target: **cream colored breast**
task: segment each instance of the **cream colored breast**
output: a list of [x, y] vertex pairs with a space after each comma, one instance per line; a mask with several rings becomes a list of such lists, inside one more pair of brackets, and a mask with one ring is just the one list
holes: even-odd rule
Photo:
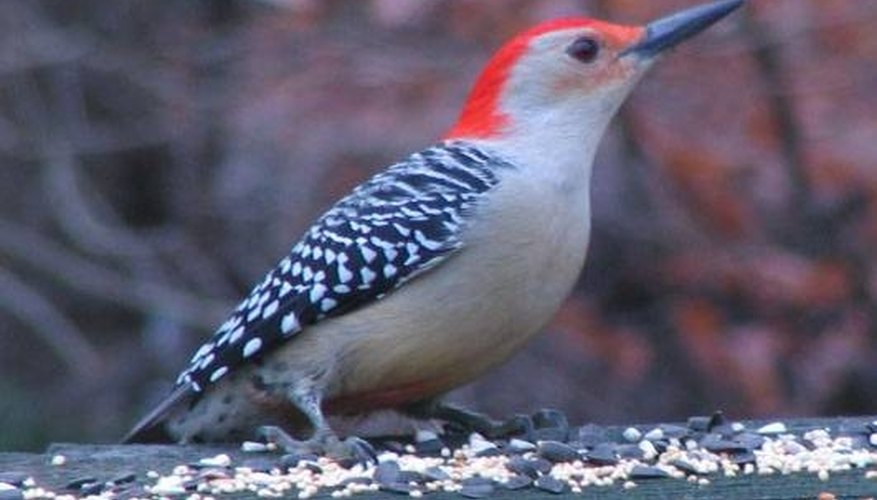
[[434, 392], [443, 392], [470, 380], [508, 357], [548, 321], [568, 294], [582, 268], [588, 241], [589, 219], [587, 193], [557, 190], [519, 177], [503, 183], [474, 218], [464, 237], [465, 247], [437, 268], [405, 285], [381, 301], [367, 307], [360, 313], [332, 320], [320, 334], [335, 337], [343, 347], [337, 394], [373, 391], [408, 384], [427, 384]]

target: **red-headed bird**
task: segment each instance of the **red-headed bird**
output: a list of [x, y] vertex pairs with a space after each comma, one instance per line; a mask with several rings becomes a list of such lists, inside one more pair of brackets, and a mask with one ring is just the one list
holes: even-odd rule
[[[339, 439], [324, 419], [324, 413], [362, 413], [391, 407], [418, 416], [483, 424], [479, 416], [440, 402], [439, 397], [505, 360], [547, 323], [571, 290], [584, 264], [590, 229], [589, 187], [594, 156], [607, 125], [633, 87], [659, 54], [698, 33], [741, 6], [743, 0], [724, 0], [685, 10], [642, 27], [617, 25], [584, 17], [550, 21], [524, 31], [498, 50], [479, 77], [457, 121], [442, 141], [392, 165], [362, 184], [320, 217], [192, 358], [170, 395], [132, 430], [126, 441], [142, 441], [161, 433], [181, 442], [247, 440], [261, 433], [291, 451], [313, 451], [338, 456], [364, 456], [369, 446], [357, 438]], [[301, 441], [286, 434], [310, 427], [312, 434]]]

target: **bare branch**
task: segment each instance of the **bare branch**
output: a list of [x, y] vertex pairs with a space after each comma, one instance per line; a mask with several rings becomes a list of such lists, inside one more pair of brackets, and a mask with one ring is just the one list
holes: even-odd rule
[[98, 353], [78, 328], [44, 296], [32, 287], [27, 285], [10, 272], [0, 268], [0, 308], [5, 309], [7, 313], [26, 324], [51, 348], [52, 352], [67, 364], [71, 371], [81, 378], [96, 377], [100, 366], [100, 358]]
[[781, 56], [777, 46], [766, 42], [767, 32], [759, 23], [751, 9], [743, 9], [744, 15], [743, 27], [751, 42], [752, 54], [762, 81], [768, 102], [775, 120], [787, 175], [792, 185], [792, 192], [789, 210], [793, 213], [799, 213], [805, 210], [812, 196], [810, 182], [806, 170], [806, 162], [801, 138], [802, 133], [795, 117], [794, 106], [788, 95], [780, 90], [789, 86], [784, 79]]
[[0, 252], [33, 266], [69, 289], [128, 307], [147, 314], [159, 314], [196, 328], [203, 329], [212, 329], [228, 310], [228, 303], [194, 296], [186, 292], [143, 279], [134, 280], [69, 252], [51, 240], [24, 226], [5, 220], [0, 220]]

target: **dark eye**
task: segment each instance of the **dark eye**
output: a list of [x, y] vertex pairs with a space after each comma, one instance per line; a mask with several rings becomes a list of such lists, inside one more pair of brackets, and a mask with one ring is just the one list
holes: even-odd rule
[[577, 39], [566, 49], [566, 52], [575, 59], [583, 63], [590, 63], [596, 59], [600, 51], [600, 43], [593, 38], [585, 36]]

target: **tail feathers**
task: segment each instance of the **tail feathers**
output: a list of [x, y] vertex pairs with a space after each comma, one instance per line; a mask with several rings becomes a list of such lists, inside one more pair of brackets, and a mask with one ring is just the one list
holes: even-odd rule
[[163, 425], [164, 421], [168, 414], [180, 404], [190, 399], [194, 394], [190, 384], [186, 384], [176, 388], [166, 397], [151, 411], [139, 421], [126, 435], [122, 440], [122, 443], [150, 443], [173, 442], [174, 440], [167, 432]]

